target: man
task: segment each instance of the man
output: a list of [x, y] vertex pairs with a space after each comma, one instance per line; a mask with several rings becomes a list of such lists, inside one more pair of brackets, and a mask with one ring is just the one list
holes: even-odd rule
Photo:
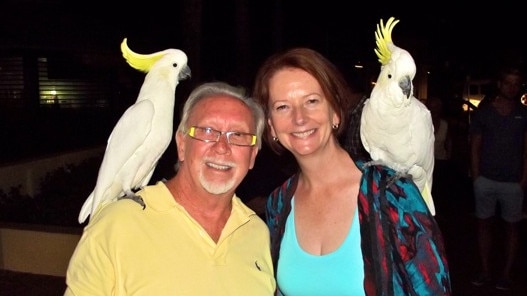
[[175, 135], [178, 154], [177, 174], [169, 180], [145, 187], [137, 193], [144, 200], [145, 208], [130, 199], [123, 199], [99, 209], [86, 227], [68, 267], [66, 295], [274, 295], [275, 283], [270, 253], [269, 232], [266, 224], [235, 195], [236, 188], [252, 167], [261, 144], [261, 137], [264, 126], [264, 115], [262, 109], [240, 89], [221, 82], [202, 84], [192, 92], [185, 104], [181, 121]]
[[471, 140], [472, 172], [475, 203], [475, 211], [477, 220], [479, 252], [481, 263], [481, 273], [472, 283], [477, 286], [481, 286], [489, 282], [492, 277], [490, 258], [493, 237], [492, 232], [492, 224], [497, 205], [499, 205], [501, 217], [505, 223], [505, 244], [504, 253], [505, 263], [495, 287], [502, 290], [509, 290], [512, 278], [512, 271], [519, 245], [519, 223], [522, 218], [522, 207], [524, 192], [527, 182], [527, 111], [520, 101], [519, 95], [522, 87], [523, 77], [520, 71], [514, 68], [509, 68], [502, 71], [497, 82], [497, 95], [485, 98], [485, 103], [480, 105], [473, 118], [470, 128]]

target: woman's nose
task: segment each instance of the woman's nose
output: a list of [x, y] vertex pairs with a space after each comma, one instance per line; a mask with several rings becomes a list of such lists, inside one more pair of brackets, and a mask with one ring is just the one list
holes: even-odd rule
[[306, 115], [303, 109], [301, 108], [297, 108], [294, 112], [294, 120], [296, 124], [304, 124], [306, 121]]

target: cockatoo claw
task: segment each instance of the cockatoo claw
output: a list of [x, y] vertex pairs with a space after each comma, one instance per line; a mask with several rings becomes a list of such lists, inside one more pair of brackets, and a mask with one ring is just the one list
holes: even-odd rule
[[146, 209], [146, 205], [144, 201], [140, 196], [133, 194], [129, 195], [125, 195], [121, 197], [118, 198], [118, 200], [125, 199], [130, 199], [136, 202], [142, 206], [144, 211], [145, 207]]
[[394, 175], [393, 175], [387, 178], [386, 185], [387, 188], [390, 188], [400, 177], [400, 175], [396, 174]]
[[396, 172], [395, 174], [387, 178], [387, 188], [391, 187], [396, 181], [402, 178], [405, 178], [412, 179], [412, 176], [413, 175], [402, 172]]
[[364, 163], [364, 167], [368, 167], [378, 165], [382, 165], [382, 162], [373, 160], [369, 161]]

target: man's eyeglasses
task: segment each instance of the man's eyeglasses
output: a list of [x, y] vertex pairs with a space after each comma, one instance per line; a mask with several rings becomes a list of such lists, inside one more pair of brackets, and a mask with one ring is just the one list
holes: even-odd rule
[[198, 140], [206, 142], [218, 142], [221, 136], [221, 135], [225, 134], [229, 144], [239, 146], [255, 146], [257, 137], [253, 134], [234, 131], [230, 131], [224, 132], [213, 129], [209, 127], [202, 127], [192, 126], [189, 128], [188, 135], [191, 137]]

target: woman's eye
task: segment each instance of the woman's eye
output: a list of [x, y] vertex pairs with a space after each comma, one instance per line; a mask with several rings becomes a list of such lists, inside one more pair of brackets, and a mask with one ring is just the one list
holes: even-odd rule
[[284, 110], [288, 107], [285, 105], [280, 105], [276, 107], [275, 110], [280, 111], [280, 110]]

